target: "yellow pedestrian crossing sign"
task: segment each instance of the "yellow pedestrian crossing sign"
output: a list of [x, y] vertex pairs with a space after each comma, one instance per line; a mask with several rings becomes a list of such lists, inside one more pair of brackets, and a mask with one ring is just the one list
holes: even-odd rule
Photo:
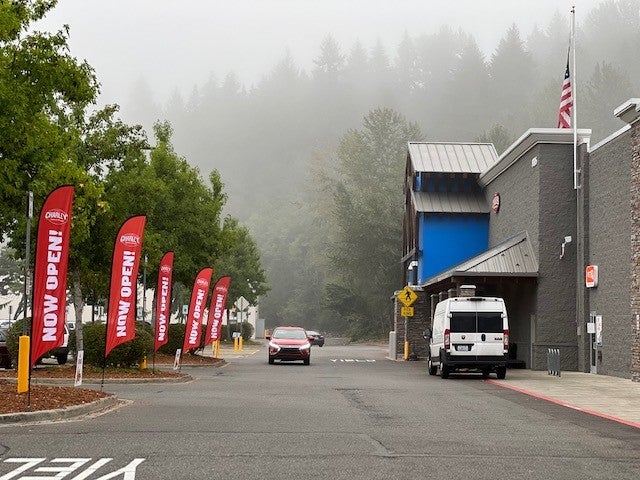
[[418, 299], [418, 295], [408, 286], [405, 286], [403, 290], [398, 293], [397, 296], [398, 300], [406, 307], [410, 306]]

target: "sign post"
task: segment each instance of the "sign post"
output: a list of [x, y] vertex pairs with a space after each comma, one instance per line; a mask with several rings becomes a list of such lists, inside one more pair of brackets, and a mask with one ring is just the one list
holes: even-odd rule
[[240, 296], [233, 305], [237, 308], [236, 321], [238, 329], [238, 335], [234, 337], [234, 350], [242, 350], [242, 313], [249, 305], [248, 301], [244, 296]]
[[398, 300], [404, 305], [401, 308], [401, 315], [405, 318], [404, 327], [404, 361], [409, 360], [409, 352], [408, 331], [408, 317], [412, 317], [414, 314], [414, 309], [412, 306], [418, 298], [418, 295], [407, 285], [397, 295]]

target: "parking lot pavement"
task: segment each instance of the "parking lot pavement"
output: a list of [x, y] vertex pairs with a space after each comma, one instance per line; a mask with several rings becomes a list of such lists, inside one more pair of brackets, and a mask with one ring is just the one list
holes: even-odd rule
[[577, 372], [561, 372], [561, 376], [551, 376], [545, 371], [536, 371], [521, 369], [509, 369], [505, 380], [488, 379], [487, 382], [555, 403], [570, 408], [628, 425], [640, 429], [640, 383], [625, 379], [616, 377]]

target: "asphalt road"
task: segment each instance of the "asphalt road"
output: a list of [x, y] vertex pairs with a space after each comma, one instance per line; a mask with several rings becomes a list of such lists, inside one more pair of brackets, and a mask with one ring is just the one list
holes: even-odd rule
[[638, 479], [640, 470], [640, 436], [637, 429], [568, 409], [484, 382], [479, 376], [453, 377], [448, 380], [428, 376], [424, 362], [394, 362], [384, 359], [385, 351], [377, 346], [313, 347], [311, 365], [287, 364], [268, 365], [264, 346], [258, 353], [234, 358], [223, 368], [200, 367], [184, 368], [196, 379], [190, 383], [143, 385], [107, 385], [107, 389], [130, 401], [127, 405], [103, 415], [63, 423], [0, 427], [0, 480], [45, 478], [86, 479], [274, 479], [278, 478], [377, 479], [445, 478], [450, 479]]

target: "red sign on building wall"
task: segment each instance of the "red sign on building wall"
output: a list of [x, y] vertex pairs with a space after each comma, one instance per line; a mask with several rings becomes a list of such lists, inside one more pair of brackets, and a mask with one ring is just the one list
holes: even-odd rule
[[593, 288], [597, 287], [598, 283], [598, 265], [588, 265], [585, 270], [585, 284], [587, 288]]

